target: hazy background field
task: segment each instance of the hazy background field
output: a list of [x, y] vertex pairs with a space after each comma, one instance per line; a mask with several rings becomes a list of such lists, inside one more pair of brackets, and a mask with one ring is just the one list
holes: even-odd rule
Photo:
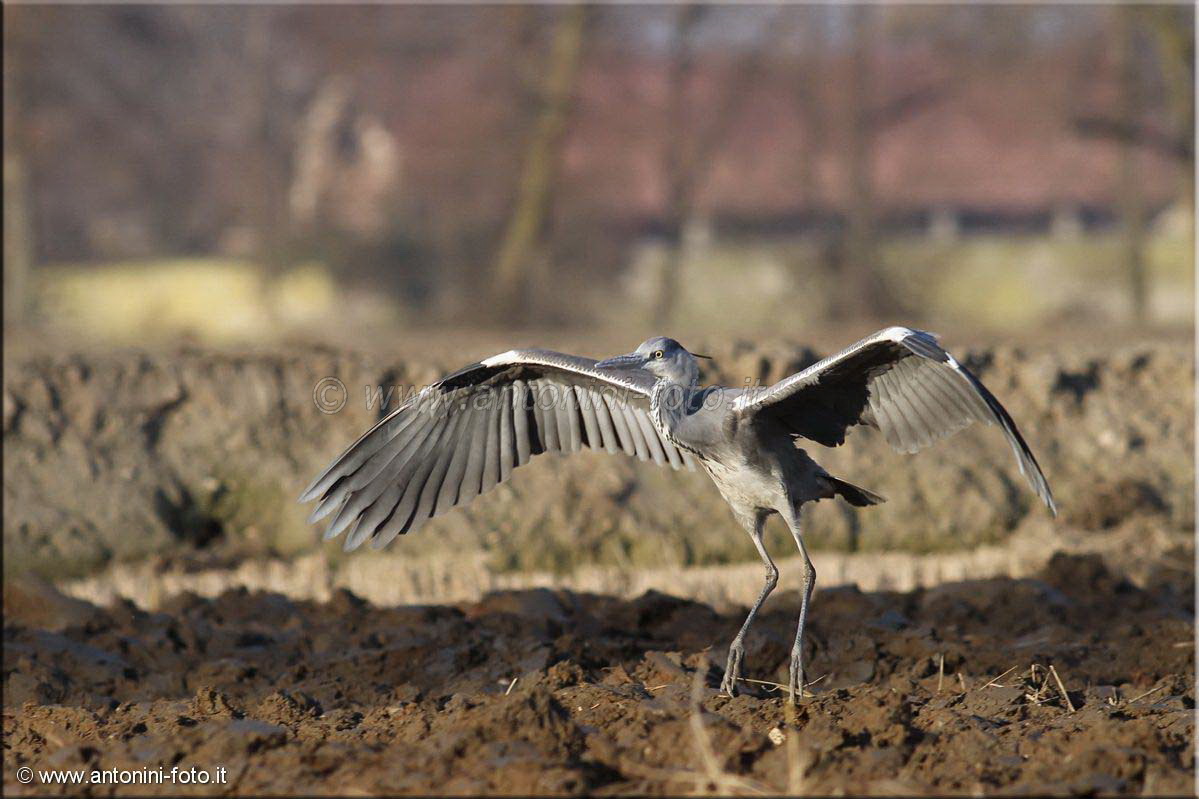
[[[458, 365], [520, 344], [603, 356], [662, 332], [718, 357], [709, 379], [775, 379], [887, 323], [931, 328], [979, 369], [1024, 427], [1063, 503], [1057, 525], [1035, 512], [995, 431], [973, 431], [907, 462], [865, 432], [822, 459], [892, 499], [867, 515], [822, 503], [809, 523], [823, 573], [869, 582], [890, 573], [899, 586], [962, 575], [970, 556], [993, 572], [1019, 570], [1058, 547], [1175, 555], [1193, 533], [1194, 41], [1190, 7], [985, 6], [193, 7], [4, 6], [5, 569], [83, 580], [83, 594], [136, 593], [168, 573], [177, 588], [212, 591], [204, 576], [242, 569], [241, 581], [324, 596], [335, 583], [387, 600], [468, 595], [517, 578], [627, 591], [679, 582], [678, 569], [749, 564], [745, 586], [759, 579], [755, 553], [703, 478], [597, 456], [534, 464], [497, 492], [375, 555], [320, 544], [293, 500], [309, 477], [376, 417], [366, 386], [421, 384]], [[311, 390], [326, 375], [349, 387], [345, 410], [320, 414]], [[685, 590], [698, 595], [719, 581], [701, 570]], [[926, 560], [879, 561], [881, 550]]]

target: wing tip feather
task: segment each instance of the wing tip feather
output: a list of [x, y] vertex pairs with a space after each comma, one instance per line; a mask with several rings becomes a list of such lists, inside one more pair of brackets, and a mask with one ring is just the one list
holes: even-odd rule
[[340, 506], [340, 503], [330, 503], [322, 502], [309, 514], [307, 521], [308, 524], [315, 524], [326, 517]]

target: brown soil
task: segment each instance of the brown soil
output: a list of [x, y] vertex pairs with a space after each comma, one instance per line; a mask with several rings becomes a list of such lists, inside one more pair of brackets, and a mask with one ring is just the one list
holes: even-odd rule
[[[1035, 579], [974, 581], [900, 595], [834, 588], [817, 594], [807, 648], [815, 692], [789, 721], [783, 700], [767, 686], [747, 683], [747, 694], [731, 699], [716, 692], [724, 651], [742, 616], [653, 592], [629, 602], [604, 596], [537, 590], [494, 594], [466, 606], [375, 607], [345, 591], [325, 603], [290, 600], [276, 594], [231, 591], [214, 600], [179, 596], [151, 614], [121, 602], [103, 610], [28, 584], [6, 590], [4, 752], [5, 790], [13, 796], [16, 768], [227, 768], [226, 793], [431, 793], [582, 794], [742, 792], [1193, 794], [1194, 689], [1193, 572], [1163, 568], [1140, 588], [1115, 575], [1096, 557], [1057, 557]], [[747, 677], [772, 682], [784, 678], [797, 601], [793, 591], [773, 598], [748, 641]], [[93, 788], [94, 792], [181, 792], [179, 785]], [[34, 784], [25, 791], [59, 792]], [[1050, 665], [1069, 694], [1064, 699]]]

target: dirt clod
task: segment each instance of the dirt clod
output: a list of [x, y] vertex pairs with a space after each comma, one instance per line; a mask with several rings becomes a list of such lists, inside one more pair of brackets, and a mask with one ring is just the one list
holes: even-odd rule
[[[742, 616], [656, 593], [626, 601], [604, 596], [545, 591], [505, 592], [459, 608], [378, 607], [345, 593], [324, 604], [261, 593], [231, 592], [214, 599], [179, 597], [162, 613], [133, 612], [123, 604], [68, 613], [58, 633], [39, 628], [32, 616], [5, 620], [5, 775], [19, 768], [225, 767], [236, 793], [425, 793], [588, 794], [727, 792], [883, 793], [1004, 791], [1091, 794], [1192, 794], [1194, 653], [1191, 595], [1165, 583], [1137, 587], [1096, 559], [1060, 556], [1035, 579], [960, 582], [909, 595], [831, 589], [817, 595], [810, 624], [811, 697], [791, 716], [775, 683], [784, 683], [798, 597], [789, 592], [770, 600], [748, 640], [747, 691], [732, 700], [717, 693], [723, 656]], [[138, 792], [176, 793], [169, 785], [142, 785]], [[34, 784], [27, 792], [57, 792]]]

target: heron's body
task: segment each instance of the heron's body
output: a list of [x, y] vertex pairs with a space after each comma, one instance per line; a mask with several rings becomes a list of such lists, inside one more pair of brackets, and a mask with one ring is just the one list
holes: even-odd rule
[[777, 512], [786, 507], [798, 507], [804, 503], [833, 495], [822, 484], [823, 471], [801, 448], [788, 451], [733, 452], [726, 458], [702, 461], [703, 466], [726, 501], [737, 513]]
[[1055, 509], [1047, 482], [1010, 416], [984, 386], [925, 333], [899, 327], [886, 329], [766, 389], [699, 388], [696, 358], [671, 339], [651, 338], [633, 353], [601, 362], [544, 350], [514, 350], [463, 368], [425, 389], [371, 429], [315, 480], [301, 499], [321, 499], [312, 520], [336, 513], [325, 537], [347, 532], [347, 550], [369, 539], [376, 548], [418, 527], [427, 519], [486, 492], [540, 452], [570, 452], [585, 448], [623, 453], [677, 468], [702, 468], [708, 474], [756, 546], [767, 571], [764, 587], [730, 649], [723, 688], [732, 693], [739, 677], [744, 637], [759, 609], [777, 583], [778, 573], [761, 539], [766, 518], [777, 513], [784, 519], [805, 561], [804, 593], [791, 663], [791, 696], [803, 693], [802, 635], [815, 575], [800, 532], [800, 511], [804, 503], [839, 496], [857, 507], [881, 503], [883, 497], [826, 473], [800, 444], [841, 445], [852, 425], [873, 425], [897, 449], [912, 452], [977, 420], [1001, 425], [1029, 483], [1051, 510]]

